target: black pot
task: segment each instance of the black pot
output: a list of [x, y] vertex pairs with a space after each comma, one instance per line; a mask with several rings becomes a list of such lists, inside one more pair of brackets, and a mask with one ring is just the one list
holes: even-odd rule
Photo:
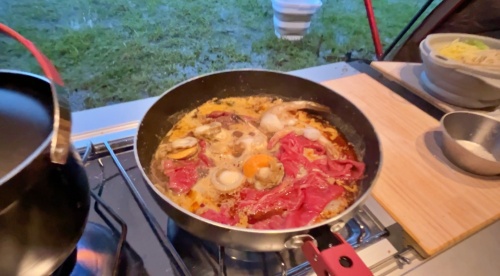
[[62, 88], [62, 82], [57, 72], [50, 62], [35, 48], [33, 44], [5, 25], [0, 24], [0, 30], [15, 38], [30, 50], [41, 65], [48, 78], [16, 71], [0, 70], [0, 260], [0, 275], [49, 275], [62, 264], [74, 249], [83, 232], [88, 215], [90, 203], [90, 195], [87, 177], [79, 156], [72, 148], [70, 141], [71, 115], [67, 102], [57, 95]]

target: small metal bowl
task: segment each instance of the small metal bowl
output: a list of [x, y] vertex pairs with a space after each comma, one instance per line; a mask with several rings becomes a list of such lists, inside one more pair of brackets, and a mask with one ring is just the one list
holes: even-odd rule
[[479, 113], [464, 111], [460, 111], [449, 113], [442, 117], [441, 122], [441, 126], [443, 133], [443, 153], [452, 163], [466, 171], [478, 175], [489, 176], [500, 175], [500, 110], [493, 113]]

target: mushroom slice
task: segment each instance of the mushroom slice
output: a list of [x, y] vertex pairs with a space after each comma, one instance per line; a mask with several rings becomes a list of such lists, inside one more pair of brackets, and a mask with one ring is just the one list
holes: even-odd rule
[[187, 137], [181, 138], [173, 141], [171, 142], [171, 146], [173, 150], [184, 149], [193, 147], [197, 145], [198, 143], [198, 139], [189, 136]]
[[189, 148], [178, 151], [172, 153], [168, 153], [166, 156], [169, 158], [178, 160], [182, 159], [186, 159], [195, 155], [198, 151], [198, 147], [196, 146]]
[[222, 129], [222, 124], [219, 122], [211, 122], [213, 123], [203, 125], [196, 127], [193, 133], [194, 136], [200, 138], [210, 139], [214, 139], [220, 138]]
[[245, 178], [241, 172], [233, 169], [215, 169], [212, 173], [210, 178], [211, 182], [218, 191], [224, 192], [228, 192], [233, 190], [237, 188], [243, 184], [245, 180]]
[[166, 155], [168, 158], [175, 159], [186, 159], [193, 156], [197, 153], [199, 148], [197, 139], [193, 137], [185, 137], [173, 141], [165, 145]]

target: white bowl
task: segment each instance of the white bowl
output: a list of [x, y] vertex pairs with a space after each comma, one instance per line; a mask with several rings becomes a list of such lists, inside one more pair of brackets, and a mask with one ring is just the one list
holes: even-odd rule
[[443, 101], [456, 106], [472, 109], [479, 109], [494, 106], [500, 105], [500, 100], [496, 101], [488, 102], [480, 101], [476, 99], [467, 97], [463, 97], [456, 94], [451, 93], [433, 84], [428, 78], [425, 71], [423, 71], [420, 76], [420, 81], [423, 86], [428, 89], [430, 94], [436, 98]]
[[[470, 38], [479, 39], [492, 48], [496, 48], [500, 49], [500, 40], [491, 39], [479, 36], [463, 34], [432, 34], [422, 41], [419, 46], [421, 58], [428, 81], [439, 88], [464, 99], [471, 99], [474, 103], [474, 107], [463, 105], [459, 106], [470, 108], [480, 108], [497, 106], [500, 101], [500, 77], [494, 77], [497, 73], [486, 70], [474, 68], [471, 66], [464, 65], [442, 60], [436, 55], [436, 51], [458, 38]], [[450, 98], [454, 105], [457, 103]], [[461, 102], [467, 103], [466, 100]]]

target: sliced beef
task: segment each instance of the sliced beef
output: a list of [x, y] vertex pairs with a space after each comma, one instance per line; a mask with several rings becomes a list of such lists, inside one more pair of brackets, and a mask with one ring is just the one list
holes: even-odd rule
[[314, 149], [315, 154], [320, 155], [326, 153], [325, 149], [322, 145], [317, 142], [313, 142], [302, 136], [297, 135], [292, 132], [283, 137], [280, 141], [280, 147], [278, 152], [277, 157], [284, 166], [285, 174], [294, 177], [299, 173], [300, 167], [307, 166], [310, 162], [303, 154], [304, 148], [310, 148]]
[[[300, 180], [294, 183], [290, 190], [290, 193], [282, 194], [282, 197], [272, 195], [259, 202], [256, 208], [263, 213], [258, 217], [254, 216], [249, 221], [254, 229], [284, 229], [304, 226], [310, 224], [313, 220], [319, 216], [328, 203], [342, 196], [344, 189], [340, 186], [327, 184], [318, 186], [314, 185], [304, 185], [304, 181]], [[267, 211], [267, 213], [262, 212]]]
[[[362, 178], [365, 168], [365, 164], [363, 163], [348, 159], [342, 160], [334, 160], [327, 156], [325, 148], [318, 142], [314, 142], [302, 136], [297, 135], [292, 132], [283, 137], [280, 141], [280, 147], [277, 156], [279, 160], [283, 163], [286, 175], [296, 177], [302, 166], [307, 172], [320, 171], [327, 175], [337, 179], [352, 180], [356, 180]], [[323, 155], [324, 157], [311, 162], [302, 154], [305, 148], [313, 149], [315, 154], [320, 156]]]
[[307, 174], [307, 175], [303, 177], [298, 179], [294, 184], [299, 186], [300, 188], [304, 189], [310, 187], [317, 187], [324, 188], [327, 186], [332, 185], [328, 183], [327, 177], [324, 173], [317, 171], [312, 171]]
[[235, 114], [225, 111], [214, 111], [212, 112], [205, 117], [215, 119], [222, 117], [226, 117]]
[[287, 148], [295, 152], [302, 154], [304, 148], [310, 148], [314, 150], [315, 154], [319, 155], [326, 154], [326, 151], [323, 145], [316, 141], [312, 141], [301, 135], [298, 135], [293, 132], [290, 132], [284, 136], [280, 139], [271, 139], [268, 145], [269, 149], [273, 148], [276, 143], [280, 141], [280, 148]]
[[313, 167], [336, 179], [351, 180], [356, 180], [362, 178], [364, 173], [365, 167], [364, 163], [346, 159], [344, 160], [320, 159], [312, 161], [311, 163]]
[[164, 174], [169, 178], [167, 185], [168, 188], [177, 193], [187, 193], [196, 183], [200, 175], [205, 171], [207, 167], [212, 166], [213, 162], [205, 154], [206, 142], [200, 139], [199, 143], [200, 149], [196, 157], [186, 160], [176, 160], [168, 159], [163, 161]]
[[247, 208], [248, 220], [250, 224], [263, 220], [276, 215], [280, 215], [284, 214], [287, 210], [294, 210], [298, 208], [302, 204], [303, 198], [303, 194], [300, 188], [294, 185], [292, 185], [280, 191], [276, 192], [271, 192], [267, 194], [263, 197], [259, 199], [256, 203], [252, 205]]
[[335, 185], [325, 185], [325, 187], [320, 187], [312, 185], [304, 189], [303, 188], [304, 198], [302, 205], [296, 210], [290, 211], [287, 215], [285, 219], [284, 228], [292, 228], [299, 227], [310, 224], [313, 220], [319, 216], [329, 202], [338, 198], [343, 194], [344, 190], [341, 186]]
[[200, 160], [183, 160], [177, 161], [169, 159], [164, 161], [163, 165], [164, 167], [164, 174], [168, 176], [169, 180], [167, 185], [169, 189], [170, 189], [177, 193], [187, 193], [196, 182], [198, 178], [197, 173], [197, 168]]
[[[365, 167], [363, 163], [350, 160], [334, 160], [327, 156], [325, 148], [320, 144], [294, 133], [290, 133], [279, 140], [280, 144], [277, 156], [284, 166], [285, 172], [285, 179], [289, 181], [269, 191], [246, 190], [241, 192], [241, 207], [246, 209], [251, 227], [257, 229], [282, 229], [299, 227], [307, 225], [313, 222], [330, 202], [342, 196], [345, 188], [332, 183], [331, 178], [338, 179], [356, 180], [362, 178]], [[313, 149], [315, 154], [323, 157], [311, 162], [302, 154], [305, 148]], [[297, 178], [301, 168], [307, 172], [304, 177]]]
[[237, 118], [235, 114], [230, 112], [224, 111], [214, 111], [209, 114], [205, 117], [212, 119], [213, 121], [221, 123], [221, 124], [223, 128], [227, 128], [231, 125], [237, 123]]
[[206, 143], [204, 140], [200, 140], [199, 143], [200, 149], [198, 153], [198, 158], [204, 165], [208, 167], [213, 166], [213, 161], [209, 158], [207, 157], [205, 153], [206, 149]]
[[224, 111], [214, 111], [207, 115], [206, 116], [206, 117], [221, 123], [222, 127], [226, 128], [232, 124], [243, 122], [245, 122], [251, 124], [255, 126], [255, 123], [256, 119], [250, 116], [238, 115], [236, 113]]
[[325, 176], [318, 172], [314, 172], [300, 179], [286, 178], [283, 184], [269, 191], [259, 191], [249, 188], [242, 190], [240, 194], [241, 198], [239, 205], [236, 209], [245, 211], [248, 215], [248, 222], [256, 229], [282, 229], [307, 225], [317, 218], [328, 203], [342, 196], [344, 189], [340, 186], [328, 183]]
[[293, 179], [289, 178], [284, 178], [281, 184], [269, 190], [257, 190], [253, 188], [243, 188], [240, 192], [240, 198], [237, 204], [240, 211], [240, 208], [245, 208], [250, 207], [255, 208], [254, 206], [259, 204], [259, 202], [263, 201], [272, 196], [276, 196], [280, 194], [285, 193], [289, 190], [293, 183]]

